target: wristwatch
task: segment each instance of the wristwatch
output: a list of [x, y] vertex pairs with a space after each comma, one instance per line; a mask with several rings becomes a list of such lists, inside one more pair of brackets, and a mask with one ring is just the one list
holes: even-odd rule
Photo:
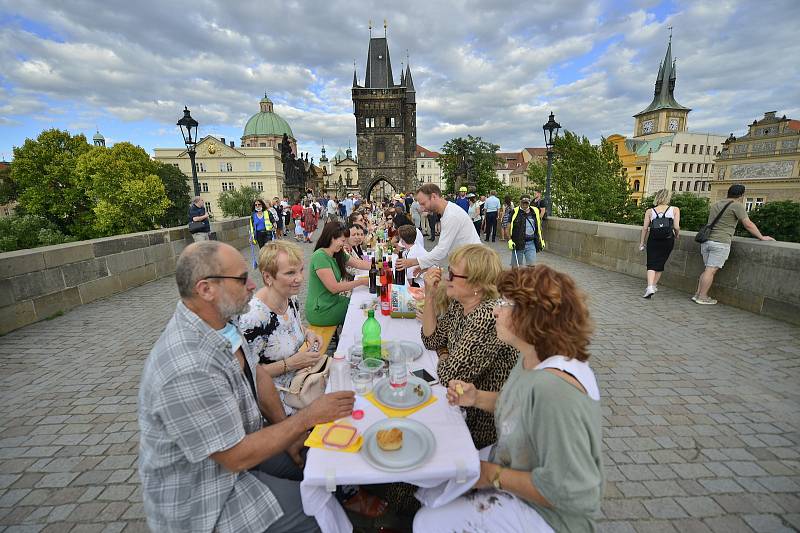
[[504, 466], [500, 466], [496, 471], [491, 481], [491, 482], [493, 486], [496, 490], [502, 490], [502, 488], [500, 480], [500, 476], [502, 472], [505, 468]]

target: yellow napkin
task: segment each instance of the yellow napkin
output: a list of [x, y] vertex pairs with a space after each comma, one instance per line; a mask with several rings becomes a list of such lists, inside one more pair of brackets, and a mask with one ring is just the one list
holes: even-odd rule
[[384, 405], [376, 400], [372, 392], [371, 392], [364, 397], [389, 417], [406, 417], [430, 405], [436, 401], [437, 397], [432, 393], [431, 396], [426, 402], [415, 407], [403, 409], [392, 408]]
[[333, 424], [333, 422], [330, 423], [317, 425], [312, 431], [305, 441], [303, 445], [314, 448], [319, 448], [334, 451], [341, 451], [351, 453], [355, 453], [359, 451], [363, 443], [363, 436], [359, 434], [353, 443], [344, 448], [325, 446], [322, 439], [327, 431]]

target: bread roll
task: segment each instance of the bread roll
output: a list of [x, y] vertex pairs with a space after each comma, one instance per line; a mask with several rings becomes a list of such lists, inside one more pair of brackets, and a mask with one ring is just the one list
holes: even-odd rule
[[386, 430], [379, 430], [376, 435], [378, 446], [385, 451], [395, 451], [400, 449], [403, 444], [403, 431], [397, 428], [394, 428]]

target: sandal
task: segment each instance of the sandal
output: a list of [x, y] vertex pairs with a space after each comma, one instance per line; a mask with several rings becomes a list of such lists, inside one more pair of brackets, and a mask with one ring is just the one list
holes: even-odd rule
[[359, 492], [346, 501], [343, 505], [346, 510], [350, 511], [369, 518], [377, 518], [385, 514], [388, 507], [388, 503], [374, 495], [369, 494], [363, 490], [359, 490]]

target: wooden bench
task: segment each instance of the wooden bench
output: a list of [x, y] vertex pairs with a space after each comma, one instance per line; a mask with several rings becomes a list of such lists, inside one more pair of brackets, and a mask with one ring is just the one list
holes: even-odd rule
[[312, 331], [321, 337], [322, 341], [322, 345], [320, 348], [319, 352], [323, 354], [327, 353], [327, 350], [330, 343], [337, 330], [337, 326], [316, 326], [310, 325], [306, 328], [311, 331]]

